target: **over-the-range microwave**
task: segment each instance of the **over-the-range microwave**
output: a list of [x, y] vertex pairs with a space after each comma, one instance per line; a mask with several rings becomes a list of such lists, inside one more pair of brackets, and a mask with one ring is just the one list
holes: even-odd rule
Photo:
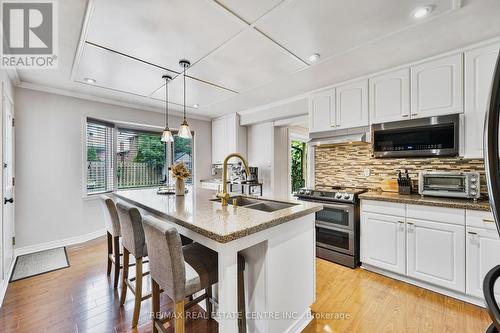
[[372, 125], [372, 135], [373, 151], [374, 157], [380, 158], [397, 157], [421, 157], [444, 156], [458, 156], [459, 152], [459, 125], [460, 123], [459, 114], [454, 115], [436, 116], [427, 118], [415, 119]]

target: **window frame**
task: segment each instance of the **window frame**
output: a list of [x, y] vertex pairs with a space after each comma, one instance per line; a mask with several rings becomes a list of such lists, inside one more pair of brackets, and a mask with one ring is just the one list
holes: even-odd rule
[[[87, 200], [98, 199], [100, 195], [112, 193], [118, 191], [118, 172], [117, 174], [118, 160], [116, 157], [118, 150], [118, 130], [127, 130], [153, 134], [157, 134], [161, 135], [163, 127], [134, 123], [105, 120], [88, 115], [82, 117], [81, 131], [82, 153], [82, 199]], [[113, 135], [113, 174], [113, 186], [112, 190], [101, 191], [90, 193], [87, 192], [87, 179], [88, 175], [87, 160], [87, 124], [89, 120], [93, 122], [113, 127], [112, 131]], [[195, 131], [191, 131], [192, 135], [192, 186], [195, 186], [196, 182], [195, 171], [196, 160], [195, 155]], [[173, 162], [174, 143], [172, 143], [171, 159], [170, 162]], [[179, 131], [176, 129], [171, 129], [173, 135], [177, 135]], [[168, 162], [169, 157], [167, 152], [166, 161]], [[128, 190], [141, 189], [139, 188], [131, 188]]]

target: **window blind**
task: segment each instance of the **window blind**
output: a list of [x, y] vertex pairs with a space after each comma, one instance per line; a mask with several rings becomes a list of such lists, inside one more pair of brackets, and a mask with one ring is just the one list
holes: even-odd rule
[[87, 119], [86, 138], [87, 160], [87, 193], [89, 194], [106, 192], [114, 190], [114, 156], [113, 149], [113, 125], [91, 119]]
[[118, 129], [117, 140], [117, 188], [120, 189], [158, 186], [165, 182], [166, 176], [165, 164], [166, 162], [166, 150], [165, 145], [161, 140], [161, 133], [150, 132], [127, 129]]

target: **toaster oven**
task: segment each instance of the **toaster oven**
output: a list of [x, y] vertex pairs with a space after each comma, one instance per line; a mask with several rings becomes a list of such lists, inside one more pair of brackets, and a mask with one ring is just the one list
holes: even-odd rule
[[419, 172], [418, 186], [419, 194], [423, 196], [434, 196], [460, 198], [469, 198], [478, 199], [480, 196], [480, 176], [478, 172], [426, 172]]

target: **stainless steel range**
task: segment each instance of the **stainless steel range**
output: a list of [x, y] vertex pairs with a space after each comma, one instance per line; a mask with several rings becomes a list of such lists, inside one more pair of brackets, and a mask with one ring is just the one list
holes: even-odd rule
[[353, 268], [359, 266], [359, 225], [360, 213], [358, 195], [366, 191], [366, 189], [347, 188], [332, 187], [332, 190], [320, 190], [300, 189], [296, 195], [299, 200], [323, 203], [324, 209], [316, 213], [316, 255], [321, 258]]

